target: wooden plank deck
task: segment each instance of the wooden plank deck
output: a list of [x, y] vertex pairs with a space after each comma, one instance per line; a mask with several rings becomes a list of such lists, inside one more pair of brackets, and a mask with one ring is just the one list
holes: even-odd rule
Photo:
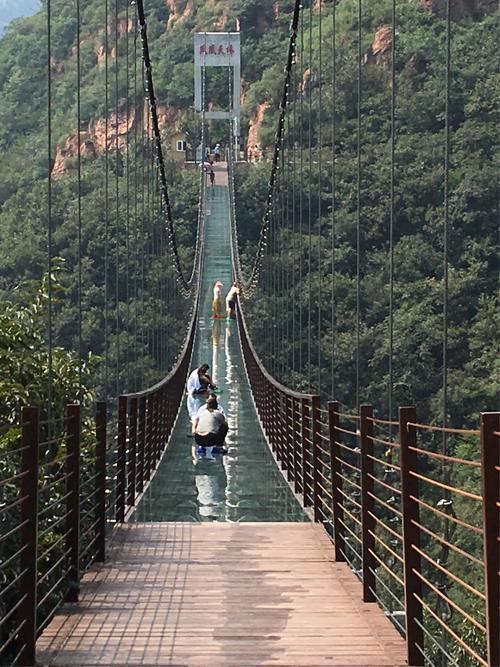
[[378, 607], [361, 601], [361, 586], [345, 564], [333, 562], [333, 550], [323, 528], [309, 523], [148, 523], [144, 524], [125, 524], [118, 529], [106, 563], [93, 568], [83, 579], [79, 605], [65, 605], [38, 640], [38, 665], [178, 665], [193, 667], [247, 667], [261, 665], [304, 666], [343, 665], [373, 667], [405, 664], [405, 647], [402, 639]]

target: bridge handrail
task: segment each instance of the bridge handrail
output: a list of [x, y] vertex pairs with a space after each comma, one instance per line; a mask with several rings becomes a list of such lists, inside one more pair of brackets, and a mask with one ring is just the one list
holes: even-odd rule
[[[445, 428], [418, 422], [414, 407], [400, 407], [398, 422], [375, 418], [372, 405], [362, 405], [358, 414], [343, 413], [339, 402], [331, 401], [322, 409], [318, 396], [302, 394], [286, 388], [268, 373], [251, 342], [244, 313], [240, 305], [238, 321], [246, 368], [259, 417], [269, 444], [287, 480], [306, 508], [312, 508], [314, 520], [323, 524], [332, 539], [337, 561], [346, 562], [362, 582], [363, 601], [378, 603], [407, 640], [408, 664], [422, 665], [431, 650], [440, 647], [427, 625], [431, 617], [463, 653], [463, 659], [486, 667], [499, 664], [500, 640], [499, 603], [500, 539], [499, 535], [500, 413], [482, 413], [480, 417], [481, 430]], [[444, 436], [474, 439], [479, 455], [466, 457], [434, 452], [431, 445]], [[477, 505], [477, 501], [483, 502], [482, 522], [470, 519]], [[477, 634], [473, 642], [463, 635], [470, 630]], [[357, 424], [344, 428], [343, 419]]]
[[40, 420], [40, 407], [24, 407], [19, 424], [2, 429], [2, 475], [0, 479], [0, 496], [5, 503], [0, 510], [2, 530], [0, 541], [3, 555], [0, 568], [5, 584], [0, 594], [0, 661], [8, 660], [8, 664], [35, 665], [35, 639], [48, 624], [63, 601], [77, 602], [80, 576], [94, 561], [104, 561], [106, 524], [106, 475], [107, 460], [105, 403], [98, 406], [96, 430], [92, 432], [92, 421], [84, 420], [80, 404], [69, 404], [63, 417]]

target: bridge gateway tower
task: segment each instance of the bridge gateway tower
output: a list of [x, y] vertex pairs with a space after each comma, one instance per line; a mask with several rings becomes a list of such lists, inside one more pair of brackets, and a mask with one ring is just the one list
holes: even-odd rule
[[[203, 32], [195, 33], [194, 46], [195, 78], [195, 109], [206, 119], [226, 119], [230, 121], [234, 153], [237, 158], [239, 151], [240, 113], [240, 76], [241, 70], [240, 47], [240, 32]], [[206, 109], [206, 101], [204, 93], [204, 85], [206, 72], [205, 67], [232, 67], [232, 94], [229, 99], [230, 109], [226, 111], [211, 111]]]

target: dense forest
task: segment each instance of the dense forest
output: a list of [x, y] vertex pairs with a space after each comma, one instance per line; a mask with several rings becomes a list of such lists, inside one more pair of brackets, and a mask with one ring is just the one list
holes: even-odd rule
[[[495, 176], [498, 162], [498, 116], [497, 17], [488, 3], [472, 3], [453, 9], [450, 31], [449, 111], [446, 118], [446, 21], [438, 3], [397, 2], [394, 80], [394, 158], [391, 165], [391, 22], [391, 2], [365, 3], [360, 26], [355, 2], [338, 2], [334, 18], [331, 4], [323, 6], [320, 32], [318, 7], [303, 12], [292, 74], [276, 189], [260, 283], [251, 307], [253, 336], [268, 367], [287, 385], [332, 396], [351, 408], [360, 402], [372, 402], [380, 413], [387, 415], [392, 402], [392, 418], [398, 404], [416, 404], [421, 418], [437, 424], [443, 422], [444, 271], [447, 267], [446, 421], [457, 426], [477, 423], [479, 410], [498, 409], [498, 195]], [[260, 164], [237, 170], [236, 199], [240, 243], [251, 264], [267, 195], [268, 165]], [[282, 80], [276, 76], [267, 99], [277, 108], [282, 95]], [[272, 127], [271, 117], [266, 115], [262, 133], [268, 138]], [[445, 134], [448, 121], [449, 149], [446, 155]], [[391, 166], [395, 171], [391, 198]], [[335, 94], [332, 99], [332, 76], [335, 80]]]

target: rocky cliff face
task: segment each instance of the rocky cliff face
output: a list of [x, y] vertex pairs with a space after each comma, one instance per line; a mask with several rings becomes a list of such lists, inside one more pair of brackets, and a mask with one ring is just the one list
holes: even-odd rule
[[[102, 118], [90, 122], [86, 130], [81, 132], [79, 138], [76, 133], [67, 138], [63, 146], [58, 148], [56, 154], [52, 171], [53, 178], [57, 180], [62, 177], [70, 169], [75, 167], [75, 159], [78, 153], [78, 141], [80, 145], [81, 160], [93, 159], [105, 153], [106, 149], [113, 152], [117, 146], [119, 151], [125, 151], [127, 146], [127, 138], [133, 131], [136, 124], [142, 123], [142, 115], [133, 108], [129, 109], [128, 116], [126, 111], [123, 107], [116, 118], [114, 111], [110, 113], [106, 132], [106, 120]], [[157, 110], [160, 130], [167, 127], [177, 130], [183, 117], [183, 112], [177, 108], [158, 105]], [[149, 109], [145, 107], [143, 111], [144, 118], [148, 118]]]
[[99, 119], [90, 122], [86, 131], [82, 131], [79, 136], [75, 134], [68, 137], [63, 146], [58, 148], [54, 162], [52, 173], [54, 179], [61, 178], [69, 168], [71, 168], [78, 153], [78, 143], [80, 143], [80, 150], [82, 159], [94, 159], [105, 152], [107, 147], [111, 152], [117, 145], [119, 150], [124, 150], [128, 133], [133, 130], [136, 120], [135, 109], [129, 109], [128, 118], [126, 112], [118, 113], [118, 120], [115, 114], [111, 113], [109, 119], [106, 133], [106, 122], [104, 118]]
[[[460, 20], [466, 18], [470, 18], [474, 20], [480, 19], [484, 16], [493, 12], [498, 8], [498, 0], [454, 0], [450, 5], [451, 18], [454, 20]], [[421, 0], [421, 3], [424, 8], [441, 17], [444, 18], [446, 14], [446, 4], [447, 0]]]
[[266, 101], [259, 105], [256, 112], [250, 121], [248, 133], [248, 160], [253, 161], [258, 160], [262, 155], [262, 146], [259, 137], [259, 133], [264, 117], [266, 111], [270, 106], [270, 102]]
[[379, 28], [375, 34], [371, 49], [371, 50], [367, 55], [365, 59], [368, 62], [372, 62], [379, 65], [390, 64], [391, 60], [392, 38], [393, 38], [392, 25], [386, 24]]

